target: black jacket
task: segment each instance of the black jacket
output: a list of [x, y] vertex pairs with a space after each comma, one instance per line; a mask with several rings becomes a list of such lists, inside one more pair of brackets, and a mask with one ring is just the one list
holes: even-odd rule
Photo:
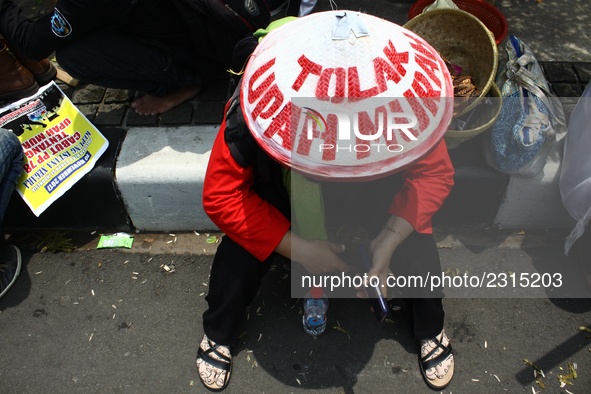
[[37, 19], [29, 19], [12, 0], [3, 0], [0, 9], [0, 34], [15, 48], [28, 57], [39, 60], [47, 57], [55, 51], [89, 33], [104, 29], [117, 29], [128, 32], [142, 41], [165, 48], [176, 43], [174, 37], [189, 35], [197, 55], [230, 65], [234, 46], [239, 40], [260, 27], [266, 27], [270, 20], [270, 13], [265, 0], [62, 0], [58, 0], [53, 11]]

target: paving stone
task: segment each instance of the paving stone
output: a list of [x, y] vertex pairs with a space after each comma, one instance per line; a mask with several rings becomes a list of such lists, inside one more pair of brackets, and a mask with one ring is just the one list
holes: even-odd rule
[[98, 108], [98, 105], [94, 104], [81, 104], [83, 105], [78, 105], [76, 106], [86, 117], [91, 123], [94, 123], [96, 116]]
[[160, 124], [163, 126], [184, 125], [191, 124], [193, 109], [193, 103], [186, 102], [166, 112], [161, 115], [161, 120]]
[[55, 80], [56, 85], [63, 91], [65, 95], [71, 99], [75, 90], [75, 87], [69, 85], [61, 81], [57, 80]]
[[112, 89], [108, 88], [106, 91], [104, 102], [108, 104], [109, 103], [118, 103], [129, 102], [133, 96], [134, 92], [133, 91], [117, 89]]
[[135, 110], [128, 108], [127, 112], [126, 123], [127, 126], [130, 127], [158, 126], [159, 122], [159, 116], [155, 115], [154, 116], [150, 115], [151, 116], [140, 115], [135, 112]]
[[73, 103], [77, 105], [80, 104], [100, 104], [104, 98], [105, 92], [105, 88], [94, 85], [86, 85], [80, 86], [74, 91], [72, 98]]
[[555, 83], [551, 86], [558, 97], [579, 97], [582, 95], [583, 91], [580, 84], [559, 83]]
[[117, 104], [104, 104], [99, 106], [97, 114], [95, 118], [94, 124], [104, 126], [118, 126], [122, 124], [124, 114], [127, 107], [125, 105]]
[[590, 80], [591, 82], [591, 63], [575, 63], [574, 65], [580, 81], [581, 82], [585, 84], [589, 83]]
[[555, 62], [550, 62], [546, 63], [540, 63], [546, 73], [549, 82], [556, 83], [577, 83], [577, 76], [571, 63]]
[[193, 115], [193, 124], [220, 124], [222, 119], [224, 110], [225, 102], [199, 102]]

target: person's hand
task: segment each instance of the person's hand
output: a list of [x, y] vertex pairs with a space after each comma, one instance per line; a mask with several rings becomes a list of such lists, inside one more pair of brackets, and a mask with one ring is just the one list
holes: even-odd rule
[[[372, 267], [367, 274], [367, 278], [376, 277], [379, 279], [379, 283], [383, 296], [387, 297], [387, 280], [390, 262], [393, 254], [396, 249], [408, 236], [414, 229], [411, 224], [402, 218], [395, 216], [391, 216], [380, 232], [370, 243], [369, 247], [372, 258]], [[357, 297], [365, 298], [367, 295], [364, 289], [358, 289]]]
[[341, 271], [342, 272], [349, 272], [354, 268], [342, 261], [338, 254], [344, 251], [344, 245], [321, 240], [307, 240], [300, 237], [288, 230], [274, 251], [279, 254], [300, 264], [312, 275], [324, 273]]
[[[382, 293], [386, 297], [387, 295], [387, 289], [386, 282], [388, 274], [390, 261], [393, 254], [397, 246], [400, 244], [401, 240], [398, 238], [388, 230], [384, 229], [370, 243], [369, 248], [372, 258], [372, 267], [367, 273], [367, 278], [376, 277], [379, 279], [379, 283]], [[367, 294], [364, 288], [358, 289], [357, 296], [361, 298], [367, 298]], [[368, 282], [365, 286], [369, 286]]]
[[292, 251], [292, 259], [302, 265], [310, 274], [315, 275], [332, 272], [349, 272], [353, 268], [341, 260], [338, 254], [343, 252], [345, 248], [343, 244], [337, 244], [321, 240], [302, 240], [301, 245], [297, 245]]

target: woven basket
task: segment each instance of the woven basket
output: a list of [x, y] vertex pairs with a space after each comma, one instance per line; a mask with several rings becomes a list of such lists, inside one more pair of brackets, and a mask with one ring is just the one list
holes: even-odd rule
[[482, 97], [486, 96], [492, 85], [497, 72], [498, 52], [494, 36], [479, 19], [467, 12], [459, 10], [443, 9], [438, 9], [421, 14], [407, 22], [403, 27], [415, 33], [424, 39], [446, 59], [451, 63], [462, 67], [461, 75], [468, 75], [472, 77], [480, 93], [477, 98], [472, 98], [467, 105], [459, 111], [458, 115], [464, 114], [476, 106]]
[[496, 121], [499, 117], [502, 105], [501, 92], [497, 85], [493, 83], [488, 95], [491, 99], [492, 105], [488, 106], [481, 106], [482, 112], [479, 107], [475, 109], [474, 116], [470, 120], [468, 124], [469, 129], [457, 130], [448, 129], [444, 137], [448, 149], [452, 149], [456, 147], [461, 143], [489, 129]]

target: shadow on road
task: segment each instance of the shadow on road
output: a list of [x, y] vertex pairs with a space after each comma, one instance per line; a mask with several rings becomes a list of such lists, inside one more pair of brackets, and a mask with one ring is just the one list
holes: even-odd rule
[[[308, 389], [333, 388], [342, 388], [345, 393], [352, 393], [359, 376], [375, 354], [376, 348], [386, 342], [398, 342], [407, 353], [417, 354], [418, 346], [412, 335], [408, 318], [403, 311], [392, 312], [388, 320], [381, 324], [376, 322], [367, 302], [360, 299], [331, 299], [328, 314], [328, 325], [324, 334], [316, 339], [304, 333], [302, 326], [301, 300], [290, 298], [290, 282], [288, 269], [278, 266], [274, 271], [268, 273], [264, 280], [260, 293], [250, 307], [238, 345], [234, 350], [235, 355], [244, 354], [252, 368], [261, 367], [274, 378], [289, 387]], [[389, 366], [392, 374], [403, 374], [409, 371], [404, 366], [396, 363], [396, 352], [400, 352], [399, 346], [390, 343], [391, 353], [384, 358], [384, 364]]]

